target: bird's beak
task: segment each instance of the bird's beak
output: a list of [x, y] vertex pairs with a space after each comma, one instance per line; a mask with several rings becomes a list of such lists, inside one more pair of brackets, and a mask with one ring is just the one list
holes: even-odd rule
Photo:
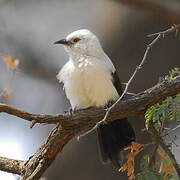
[[70, 45], [74, 44], [70, 41], [65, 40], [67, 39], [62, 39], [60, 40], [53, 43], [55, 44], [59, 44], [66, 45]]

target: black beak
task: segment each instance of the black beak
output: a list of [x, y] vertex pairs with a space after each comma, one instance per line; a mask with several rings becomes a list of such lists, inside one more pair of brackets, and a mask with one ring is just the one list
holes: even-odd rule
[[65, 40], [67, 39], [62, 39], [53, 43], [56, 44], [60, 44], [67, 45], [71, 45], [74, 44], [70, 41]]

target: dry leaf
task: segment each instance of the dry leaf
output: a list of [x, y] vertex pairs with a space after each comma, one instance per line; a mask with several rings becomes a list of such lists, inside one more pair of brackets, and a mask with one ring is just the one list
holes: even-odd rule
[[11, 93], [12, 93], [11, 89], [7, 88], [3, 88], [5, 89], [1, 92], [1, 97], [6, 100], [7, 100], [11, 97]]
[[173, 163], [170, 164], [166, 166], [161, 169], [161, 172], [166, 174], [173, 175], [174, 173], [174, 166], [171, 164]]
[[125, 164], [118, 170], [122, 172], [123, 172], [127, 170], [127, 164]]
[[127, 175], [129, 180], [133, 180], [135, 179], [134, 170], [134, 164], [135, 158], [140, 151], [142, 151], [143, 147], [144, 146], [136, 142], [132, 142], [130, 146], [127, 147], [123, 150], [130, 150], [130, 151], [126, 156], [127, 161], [126, 162], [126, 163], [118, 170], [122, 172], [127, 171]]
[[159, 151], [158, 152], [159, 155], [162, 159], [168, 156], [167, 155], [165, 152]]
[[3, 56], [4, 63], [5, 61], [6, 67], [7, 67], [14, 70], [18, 68], [20, 61], [17, 59], [14, 60], [11, 56], [5, 56], [4, 58]]

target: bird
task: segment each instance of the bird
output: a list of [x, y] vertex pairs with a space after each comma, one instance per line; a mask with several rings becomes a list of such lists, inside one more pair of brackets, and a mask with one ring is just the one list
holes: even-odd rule
[[[75, 31], [71, 33], [64, 39], [58, 40], [53, 44], [60, 44], [64, 46], [65, 50], [68, 54], [69, 58], [65, 65], [62, 67], [57, 75], [57, 79], [58, 79], [60, 83], [63, 83], [66, 96], [70, 102], [72, 111], [94, 107], [105, 107], [114, 102], [121, 96], [123, 92], [121, 83], [116, 70], [112, 62], [108, 56], [103, 49], [96, 35], [87, 29], [81, 29]], [[100, 156], [103, 164], [113, 164], [116, 168], [120, 168], [122, 164], [122, 154], [121, 152], [135, 140], [135, 134], [134, 130], [132, 126], [129, 122], [127, 118], [122, 118], [124, 119], [119, 119], [105, 123], [100, 124], [97, 128], [97, 136], [99, 147]]]

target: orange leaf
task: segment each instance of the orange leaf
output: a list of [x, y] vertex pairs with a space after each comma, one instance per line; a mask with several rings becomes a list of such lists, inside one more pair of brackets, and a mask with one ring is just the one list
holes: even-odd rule
[[127, 161], [133, 161], [134, 159], [134, 154], [135, 153], [131, 152], [126, 155]]
[[134, 163], [130, 165], [129, 164], [127, 171], [128, 169], [127, 174], [128, 177], [132, 175], [133, 173], [134, 175], [134, 166], [133, 165], [135, 164]]
[[14, 70], [18, 68], [20, 61], [17, 59], [14, 60], [11, 56], [5, 56], [4, 58], [3, 56], [4, 63], [5, 61], [6, 67], [7, 67]]
[[174, 173], [174, 168], [172, 164], [170, 164], [166, 166], [161, 169], [161, 172], [166, 174], [173, 175]]
[[161, 158], [165, 158], [167, 155], [167, 154], [161, 151], [158, 151], [158, 153]]
[[118, 170], [123, 172], [127, 170], [127, 164], [125, 164]]
[[1, 93], [2, 94], [2, 98], [6, 100], [8, 100], [10, 97], [12, 92], [9, 88], [5, 88]]
[[131, 174], [128, 179], [130, 180], [134, 180], [135, 179], [135, 175], [133, 174]]
[[143, 147], [142, 145], [136, 142], [132, 142], [131, 145], [127, 146], [129, 147], [124, 148], [124, 150], [130, 150], [129, 154], [128, 152], [126, 156], [127, 161], [126, 162], [119, 170], [120, 171], [125, 172], [123, 171], [127, 171], [128, 180], [133, 180], [135, 179], [134, 170], [134, 163], [136, 155], [139, 154], [140, 151], [142, 151]]
[[136, 151], [140, 151], [142, 147], [142, 144], [140, 144], [136, 142], [132, 142], [131, 145], [133, 150]]

